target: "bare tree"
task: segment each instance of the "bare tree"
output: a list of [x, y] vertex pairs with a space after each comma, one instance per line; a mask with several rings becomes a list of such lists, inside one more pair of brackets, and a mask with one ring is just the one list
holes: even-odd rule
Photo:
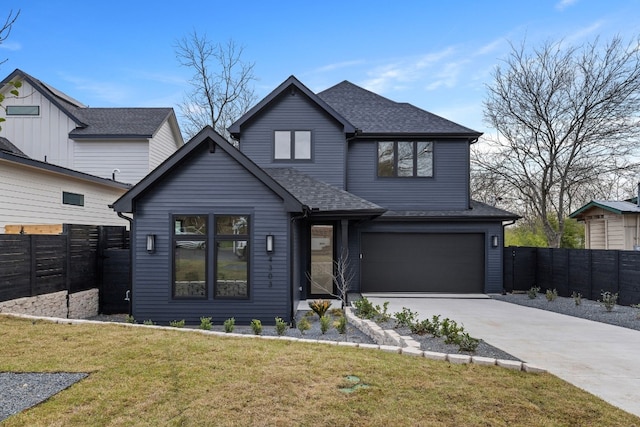
[[602, 46], [598, 41], [580, 46], [566, 46], [561, 42], [544, 44], [530, 51], [525, 50], [524, 43], [518, 47], [512, 45], [512, 50], [502, 66], [496, 68], [485, 104], [485, 120], [498, 131], [498, 136], [474, 152], [474, 162], [502, 193], [518, 198], [523, 207], [541, 220], [550, 246], [559, 247], [567, 214], [585, 202], [585, 188], [598, 188], [604, 178], [639, 168], [633, 157], [640, 134], [640, 53], [638, 42], [626, 44], [618, 37]]
[[200, 35], [195, 31], [177, 42], [175, 49], [176, 57], [181, 65], [192, 69], [193, 75], [190, 81], [191, 88], [180, 105], [180, 109], [183, 120], [183, 130], [189, 139], [207, 125], [212, 126], [216, 131], [230, 140], [227, 127], [248, 110], [256, 100], [252, 83], [256, 80], [253, 73], [254, 63], [242, 61], [243, 48], [230, 39], [226, 44], [212, 42], [206, 35]]
[[[10, 10], [6, 18], [4, 23], [0, 29], [0, 44], [2, 44], [9, 36], [11, 32], [12, 28], [18, 17], [21, 11], [14, 13], [13, 10]], [[19, 94], [18, 90], [23, 84], [19, 81], [11, 81], [6, 84], [14, 87], [10, 91], [11, 97], [17, 97]], [[0, 93], [0, 108], [4, 108], [3, 103], [6, 98], [6, 95]], [[0, 61], [0, 65], [8, 61], [5, 59]], [[4, 118], [0, 118], [0, 123], [4, 122], [7, 120]], [[0, 126], [0, 130], [2, 129]]]

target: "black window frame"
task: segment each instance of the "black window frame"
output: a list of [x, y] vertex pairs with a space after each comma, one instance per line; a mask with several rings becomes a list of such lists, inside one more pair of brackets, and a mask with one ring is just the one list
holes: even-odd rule
[[[412, 140], [400, 139], [398, 140], [381, 140], [376, 142], [376, 174], [377, 178], [385, 179], [390, 178], [433, 178], [434, 174], [434, 150], [435, 144], [433, 140]], [[398, 147], [399, 143], [412, 143], [412, 175], [399, 175], [399, 162]], [[431, 148], [430, 150], [431, 156], [431, 171], [430, 175], [418, 175], [418, 164], [417, 147], [419, 143], [429, 143]], [[391, 175], [380, 175], [380, 143], [393, 143], [393, 170]]]
[[[272, 157], [275, 162], [313, 162], [313, 134], [312, 130], [308, 129], [278, 129], [273, 131], [273, 153]], [[279, 132], [288, 132], [290, 137], [289, 158], [276, 158], [276, 134]], [[309, 158], [300, 158], [296, 157], [295, 143], [296, 139], [295, 136], [297, 132], [308, 132], [309, 136]]]
[[62, 191], [62, 205], [74, 206], [85, 207], [84, 198], [84, 194]]
[[[40, 106], [38, 105], [10, 105], [5, 107], [5, 111], [7, 116], [15, 116], [36, 117], [40, 116]], [[10, 112], [14, 109], [20, 109], [23, 108], [36, 108], [37, 112], [35, 114], [31, 113], [20, 113]]]
[[[249, 300], [251, 296], [251, 230], [252, 215], [244, 213], [219, 213], [214, 215], [213, 224], [213, 231], [214, 251], [212, 260], [213, 278], [213, 300]], [[218, 283], [218, 266], [219, 242], [246, 241], [243, 254], [243, 258], [246, 262], [246, 296], [231, 296], [217, 295]], [[246, 218], [246, 234], [218, 234], [218, 220], [224, 217], [242, 217]]]
[[[210, 225], [210, 215], [206, 214], [175, 214], [171, 216], [171, 240], [172, 244], [171, 257], [172, 274], [171, 289], [171, 299], [180, 301], [189, 300], [203, 301], [209, 299], [209, 273], [210, 269], [209, 264], [209, 245]], [[176, 250], [178, 241], [193, 242], [203, 242], [205, 251], [204, 292], [204, 296], [176, 296]], [[204, 234], [177, 234], [175, 230], [175, 226], [177, 219], [182, 217], [201, 217], [205, 218], [205, 223], [206, 229]]]

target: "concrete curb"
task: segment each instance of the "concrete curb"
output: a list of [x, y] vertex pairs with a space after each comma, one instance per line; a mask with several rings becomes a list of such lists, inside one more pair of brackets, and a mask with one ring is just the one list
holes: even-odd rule
[[283, 340], [294, 342], [340, 346], [364, 349], [370, 349], [416, 357], [423, 357], [430, 360], [447, 361], [453, 364], [475, 364], [483, 366], [499, 366], [504, 368], [532, 373], [546, 373], [545, 369], [526, 363], [508, 360], [493, 359], [484, 357], [441, 353], [419, 350], [419, 344], [409, 337], [402, 337], [394, 331], [385, 331], [373, 322], [356, 317], [351, 309], [347, 308], [345, 312], [348, 320], [360, 330], [372, 338], [376, 344], [360, 343], [341, 341], [318, 340], [281, 336], [268, 336], [220, 332], [188, 328], [177, 328], [168, 326], [148, 325], [117, 322], [109, 322], [93, 320], [60, 318], [9, 313], [0, 313], [0, 316], [30, 320], [41, 320], [58, 324], [79, 325], [98, 325], [109, 324], [124, 327], [169, 330], [187, 333], [192, 333], [232, 338]]

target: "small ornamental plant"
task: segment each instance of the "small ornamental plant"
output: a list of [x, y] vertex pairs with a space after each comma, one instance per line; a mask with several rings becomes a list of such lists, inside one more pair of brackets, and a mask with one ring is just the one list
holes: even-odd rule
[[297, 327], [300, 331], [302, 335], [304, 335], [306, 331], [310, 329], [311, 327], [311, 325], [309, 321], [306, 317], [304, 317], [299, 321], [297, 323]]
[[410, 310], [409, 308], [403, 307], [401, 312], [398, 312], [393, 315], [396, 321], [396, 328], [405, 327], [410, 327], [416, 320], [419, 314]]
[[582, 303], [582, 297], [581, 293], [574, 291], [571, 296], [572, 296], [573, 299], [576, 306], [580, 306]]
[[545, 294], [545, 296], [548, 302], [552, 302], [553, 301], [558, 297], [558, 293], [556, 289], [551, 290], [549, 289], [548, 289]]
[[250, 325], [252, 330], [255, 335], [261, 335], [262, 331], [262, 324], [260, 320], [258, 319], [252, 319], [251, 323]]
[[324, 335], [330, 329], [331, 323], [331, 317], [326, 315], [321, 317], [320, 318], [320, 325], [321, 333]]
[[143, 321], [143, 325], [145, 325], [152, 326], [157, 324], [150, 319], [148, 319]]
[[183, 328], [185, 325], [185, 320], [183, 319], [179, 321], [177, 320], [170, 321], [169, 326], [177, 328]]
[[527, 292], [527, 294], [530, 299], [534, 299], [537, 298], [537, 295], [540, 291], [540, 287], [532, 286]]
[[338, 333], [342, 335], [346, 334], [347, 328], [347, 321], [346, 316], [340, 316], [337, 321], [334, 322], [334, 326], [338, 332]]
[[615, 306], [617, 302], [618, 297], [618, 293], [612, 293], [608, 291], [602, 291], [601, 294], [601, 299], [600, 301], [605, 308], [607, 312], [611, 312]]
[[231, 333], [234, 331], [235, 323], [235, 318], [232, 317], [227, 319], [223, 322], [223, 325], [225, 333]]
[[284, 335], [287, 329], [287, 323], [281, 318], [276, 316], [275, 321], [275, 327], [277, 335], [280, 336]]
[[330, 307], [331, 307], [331, 302], [327, 300], [323, 300], [319, 299], [320, 300], [316, 300], [309, 302], [309, 306], [318, 316], [318, 317], [322, 318]]
[[207, 330], [211, 330], [212, 326], [212, 317], [201, 317], [200, 320], [200, 329]]
[[125, 320], [126, 323], [135, 324], [136, 322], [133, 316], [131, 315], [126, 315]]

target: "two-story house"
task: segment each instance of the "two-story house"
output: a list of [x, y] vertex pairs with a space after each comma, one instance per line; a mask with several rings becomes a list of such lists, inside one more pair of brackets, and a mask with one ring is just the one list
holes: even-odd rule
[[[173, 108], [97, 108], [89, 107], [42, 81], [17, 68], [0, 83], [0, 92], [4, 97], [0, 114], [3, 119], [1, 135], [5, 143], [0, 148], [0, 201], [0, 233], [24, 229], [29, 231], [61, 229], [61, 223], [116, 225], [128, 225], [120, 218], [107, 206], [184, 144]], [[19, 82], [18, 96], [10, 94], [15, 87], [9, 82]]]
[[132, 242], [133, 275], [132, 310], [135, 318], [166, 322], [177, 318], [196, 323], [201, 316], [212, 316], [216, 323], [230, 317], [247, 324], [253, 317], [272, 324], [275, 316], [291, 319], [300, 300], [333, 294], [333, 263], [346, 253], [353, 276], [351, 290], [357, 292], [413, 293], [417, 292], [482, 293], [502, 292], [502, 259], [503, 221], [518, 219], [514, 214], [471, 200], [469, 185], [469, 149], [481, 134], [408, 104], [395, 102], [345, 81], [316, 95], [292, 75], [228, 129], [239, 142], [239, 150], [207, 127], [112, 205], [117, 212], [134, 214]]

